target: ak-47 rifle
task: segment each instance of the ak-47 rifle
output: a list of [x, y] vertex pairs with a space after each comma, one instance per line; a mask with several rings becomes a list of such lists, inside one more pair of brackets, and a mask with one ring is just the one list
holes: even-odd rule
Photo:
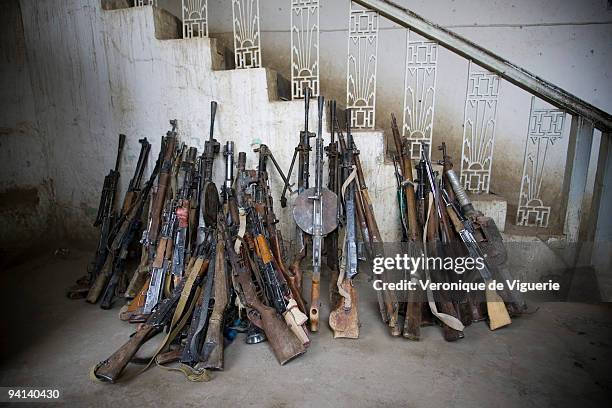
[[[316, 137], [316, 134], [309, 131], [309, 107], [311, 95], [311, 89], [307, 87], [304, 90], [305, 112], [305, 123], [304, 130], [300, 132], [300, 141], [294, 152], [290, 167], [287, 173], [287, 179], [290, 179], [295, 165], [296, 157], [298, 158], [298, 195], [309, 188], [309, 180], [310, 176], [309, 171], [310, 165], [309, 157], [311, 149], [310, 143], [310, 139]], [[307, 234], [301, 230], [299, 226], [296, 227], [297, 243], [297, 252], [293, 261], [290, 266], [290, 270], [293, 276], [299, 277], [300, 280], [298, 285], [300, 289], [302, 285], [301, 278], [302, 274], [301, 269], [301, 263], [307, 254]], [[290, 186], [286, 179], [280, 199], [282, 209], [285, 208], [287, 204], [286, 194]]]
[[150, 314], [156, 304], [162, 300], [164, 287], [166, 278], [171, 267], [171, 258], [172, 238], [178, 223], [176, 209], [173, 205], [173, 200], [168, 199], [165, 207], [163, 213], [164, 222], [161, 229], [161, 236], [158, 243], [154, 258], [151, 264], [151, 274], [145, 304], [143, 308], [143, 316]]
[[[190, 274], [194, 274], [193, 279], [183, 279], [173, 290], [171, 296], [163, 300], [157, 305], [144, 324], [140, 325], [137, 331], [131, 336], [129, 340], [107, 359], [97, 364], [93, 370], [93, 374], [99, 381], [114, 383], [119, 379], [123, 371], [133, 358], [141, 347], [150, 339], [163, 330], [171, 321], [181, 298], [186, 299], [188, 304], [195, 292], [194, 288], [198, 287], [202, 275], [205, 270], [202, 263], [194, 265]], [[169, 327], [170, 333], [176, 327]], [[155, 357], [154, 356], [147, 366], [148, 368]], [[185, 285], [189, 282], [190, 286]]]
[[313, 256], [313, 265], [310, 310], [309, 314], [310, 328], [312, 332], [318, 331], [320, 302], [320, 280], [322, 257], [322, 241], [324, 236], [336, 229], [338, 224], [337, 213], [337, 207], [338, 201], [337, 196], [323, 185], [323, 154], [324, 150], [323, 131], [323, 125], [324, 97], [318, 96], [318, 131], [316, 143], [315, 187], [304, 190], [299, 194], [294, 203], [293, 214], [296, 223], [301, 230], [312, 236]]
[[86, 296], [90, 289], [106, 266], [109, 254], [108, 247], [113, 238], [113, 231], [118, 218], [115, 206], [115, 198], [120, 174], [119, 169], [120, 161], [125, 143], [125, 134], [120, 134], [115, 166], [104, 179], [104, 181], [97, 214], [94, 223], [94, 227], [100, 227], [100, 233], [94, 259], [88, 267], [87, 274], [81, 278], [77, 280], [76, 284], [69, 288], [66, 295], [71, 299], [80, 299]]
[[183, 276], [186, 260], [189, 254], [189, 233], [188, 229], [190, 224], [191, 202], [190, 203], [191, 191], [193, 185], [192, 181], [194, 177], [197, 149], [192, 147], [188, 149], [185, 159], [181, 163], [178, 178], [178, 183], [180, 187], [176, 200], [176, 217], [178, 221], [178, 228], [174, 238], [171, 273], [175, 279], [179, 279]]
[[262, 281], [264, 292], [269, 305], [275, 308], [279, 315], [283, 316], [287, 324], [299, 340], [306, 346], [310, 343], [306, 329], [303, 327], [307, 320], [306, 315], [298, 309], [297, 304], [283, 276], [278, 271], [278, 267], [269, 245], [265, 232], [261, 215], [252, 207], [246, 209], [248, 218], [251, 226], [251, 236], [253, 239], [259, 267], [262, 273]]
[[142, 229], [142, 214], [148, 200], [151, 189], [155, 178], [158, 172], [158, 167], [156, 166], [153, 171], [150, 179], [145, 185], [143, 189], [139, 191], [133, 203], [129, 208], [129, 212], [125, 214], [126, 220], [120, 226], [119, 230], [110, 246], [110, 250], [113, 261], [111, 275], [101, 300], [100, 307], [103, 309], [111, 309], [114, 297], [117, 293], [120, 283], [125, 277], [125, 263], [127, 259], [129, 247]]
[[151, 217], [146, 234], [143, 238], [145, 242], [146, 246], [156, 247], [162, 221], [161, 216], [166, 200], [166, 196], [170, 182], [171, 173], [177, 140], [177, 120], [169, 121], [173, 129], [168, 132], [164, 142], [164, 156], [161, 165], [156, 192], [151, 207]]
[[[149, 207], [146, 227], [142, 234], [140, 242], [143, 246], [141, 256], [141, 260], [129, 283], [125, 292], [125, 296], [129, 301], [138, 296], [139, 298], [139, 303], [143, 303], [139, 308], [141, 309], [148, 289], [148, 283], [145, 284], [145, 279], [149, 271], [150, 264], [154, 255], [154, 247], [151, 242], [147, 240], [148, 234], [147, 228], [149, 230], [152, 223], [153, 202], [156, 201], [156, 194], [154, 193], [153, 184], [158, 176], [162, 166], [162, 164], [166, 157], [168, 147], [166, 138], [162, 138], [160, 151], [156, 161], [154, 170], [149, 179], [150, 186], [151, 190], [149, 202]], [[132, 309], [136, 310], [135, 304], [132, 302]], [[143, 292], [143, 285], [147, 286]]]
[[127, 192], [126, 192], [121, 213], [124, 217], [130, 210], [135, 201], [140, 190], [140, 187], [145, 168], [147, 164], [149, 154], [151, 147], [151, 145], [146, 138], [138, 140], [141, 146], [141, 148], [134, 174], [129, 183]]
[[284, 263], [283, 248], [283, 240], [281, 232], [276, 226], [278, 220], [275, 215], [272, 195], [270, 185], [270, 178], [267, 169], [267, 160], [270, 159], [274, 165], [282, 180], [286, 183], [287, 179], [267, 145], [261, 144], [256, 150], [259, 154], [258, 179], [257, 183], [261, 196], [255, 208], [265, 222], [264, 224], [267, 232], [267, 237], [278, 268], [291, 291], [292, 296], [300, 310], [305, 313], [306, 309], [300, 288], [301, 276], [294, 275], [292, 271], [288, 270]]
[[236, 248], [234, 248], [234, 241], [228, 232], [233, 224], [231, 220], [225, 232], [226, 252], [232, 268], [233, 280], [236, 291], [242, 302], [247, 308], [249, 320], [256, 326], [263, 330], [279, 363], [283, 365], [306, 351], [305, 347], [289, 328], [285, 321], [281, 319], [274, 308], [266, 305], [259, 299], [250, 269], [245, 261], [246, 249], [241, 240], [236, 241]]
[[[418, 223], [417, 194], [415, 193], [411, 159], [406, 140], [401, 138], [395, 115], [391, 115], [393, 137], [398, 154], [400, 171], [396, 168], [396, 174], [398, 174], [398, 194], [400, 206], [400, 211], [405, 238], [408, 243], [410, 252], [413, 257], [418, 256], [422, 253], [422, 226], [424, 222]], [[424, 305], [422, 301], [420, 291], [414, 290], [408, 293], [403, 334], [405, 338], [418, 341], [420, 337], [420, 329]], [[417, 270], [410, 277], [414, 283], [418, 280]], [[424, 195], [421, 199], [422, 206], [425, 200], [425, 190], [419, 192]], [[422, 182], [421, 186], [425, 186], [425, 178], [423, 174]]]

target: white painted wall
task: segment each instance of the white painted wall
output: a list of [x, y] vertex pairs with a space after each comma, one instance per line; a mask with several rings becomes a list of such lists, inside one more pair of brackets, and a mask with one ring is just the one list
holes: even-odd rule
[[[126, 150], [121, 165], [123, 191], [131, 177], [139, 149], [138, 138], [147, 137], [153, 145], [150, 168], [158, 152], [161, 137], [169, 127], [168, 119], [178, 118], [181, 140], [202, 149], [208, 129], [210, 101], [219, 101], [216, 130], [219, 141], [234, 140], [238, 150], [249, 150], [251, 141], [258, 137], [270, 146], [282, 167], [287, 169], [302, 126], [303, 102], [270, 101], [270, 95], [275, 95], [275, 82], [267, 78], [272, 74], [264, 69], [245, 71], [212, 71], [211, 39], [159, 40], [155, 38], [154, 18], [160, 18], [151, 7], [101, 11], [97, 0], [77, 1], [56, 1], [38, 2], [23, 0], [22, 8], [37, 121], [50, 159], [49, 176], [55, 180], [54, 199], [61, 222], [70, 238], [92, 237], [95, 232], [91, 225], [97, 206], [103, 177], [113, 165], [118, 132], [128, 135]], [[395, 239], [399, 233], [395, 217], [389, 217], [395, 206], [381, 204], [395, 195], [392, 166], [375, 166], [385, 158], [381, 133], [359, 135], [357, 141], [363, 152], [364, 165], [372, 186], [372, 195], [379, 205], [377, 211], [388, 239]], [[294, 228], [289, 209], [277, 210], [286, 240], [292, 238]], [[220, 159], [217, 163], [215, 177], [219, 185], [223, 176], [223, 165]], [[279, 196], [280, 178], [273, 175], [275, 197]], [[256, 156], [250, 152], [248, 164], [254, 168]], [[310, 127], [317, 125], [313, 108]]]
[[[430, 20], [451, 30], [556, 84], [608, 112], [612, 112], [612, 85], [609, 68], [612, 62], [612, 10], [608, 10], [606, 1], [536, 0], [497, 1], [483, 0], [458, 1], [393, 0]], [[514, 223], [520, 185], [531, 95], [503, 81], [500, 99], [491, 191], [506, 198], [509, 203], [510, 222]], [[434, 145], [445, 140], [455, 161], [459, 165], [468, 62], [446, 50], [440, 50], [438, 67], [438, 85], [434, 126]], [[389, 112], [395, 112], [400, 118], [403, 104], [403, 90], [406, 30], [382, 18], [379, 40], [379, 64], [377, 84], [377, 126], [390, 136]], [[345, 0], [321, 0], [321, 88], [325, 95], [344, 101], [346, 97], [346, 56], [349, 1]], [[276, 70], [290, 77], [289, 26], [290, 0], [260, 0], [263, 64]], [[560, 230], [562, 220], [560, 195], [566, 154], [567, 139], [556, 145], [548, 162], [551, 166], [543, 187], [543, 200], [552, 207], [552, 225]], [[231, 8], [225, 0], [208, 0], [212, 35], [225, 39], [231, 45]]]
[[[21, 0], [27, 57], [27, 73], [12, 62], [2, 67], [10, 74], [2, 79], [19, 90], [3, 87], [2, 102], [17, 99], [24, 107], [2, 112], [2, 128], [16, 129], [19, 122], [31, 123], [25, 132], [32, 141], [25, 144], [14, 136], [2, 137], [2, 185], [50, 185], [55, 214], [68, 235], [93, 237], [94, 230], [89, 226], [96, 210], [102, 178], [114, 163], [117, 132], [128, 133], [128, 146], [122, 165], [122, 187], [128, 183], [138, 152], [138, 139], [145, 136], [152, 140], [154, 158], [170, 118], [178, 118], [183, 139], [202, 148], [207, 129], [210, 99], [220, 101], [217, 132], [220, 140], [234, 139], [240, 149], [246, 149], [253, 137], [260, 137], [273, 148], [282, 166], [287, 169], [301, 125], [302, 107], [300, 102], [269, 102], [265, 70], [212, 72], [209, 39], [156, 41], [152, 8], [100, 11], [100, 0]], [[601, 107], [612, 111], [612, 86], [607, 78], [612, 47], [609, 24], [574, 25], [578, 22], [605, 22], [611, 15], [599, 1], [581, 2], [581, 6], [559, 1], [533, 2], [524, 0], [512, 2], [463, 2], [460, 7], [449, 1], [409, 3], [414, 10], [469, 37]], [[518, 195], [530, 97], [523, 92], [504, 83], [500, 105], [492, 190], [509, 198], [511, 209]], [[457, 161], [462, 129], [467, 62], [445, 51], [440, 56], [434, 142], [447, 141]], [[323, 2], [322, 23], [322, 88], [325, 95], [343, 99], [348, 2]], [[392, 167], [383, 164], [385, 146], [380, 132], [357, 134], [382, 228], [388, 239], [399, 233], [395, 211]], [[405, 31], [388, 24], [381, 34], [380, 46], [379, 117], [384, 120], [390, 111], [401, 111]], [[263, 64], [288, 74], [289, 38], [283, 35], [288, 24], [288, 2], [262, 1]], [[211, 33], [229, 31], [229, 1], [211, 0]], [[552, 159], [554, 174], [563, 175], [564, 150], [562, 144]], [[546, 186], [546, 196], [554, 207], [560, 203], [555, 194], [561, 183]], [[41, 161], [30, 160], [32, 169], [25, 172], [22, 157], [47, 158]], [[287, 238], [292, 230], [287, 212], [281, 215]], [[573, 24], [544, 27], [540, 24], [565, 22]], [[220, 161], [216, 176], [221, 177]]]
[[31, 237], [34, 230], [36, 235], [46, 231], [49, 219], [49, 202], [54, 182], [48, 176], [48, 158], [45, 139], [40, 131], [36, 119], [34, 101], [35, 101], [26, 53], [26, 44], [18, 0], [7, 0], [0, 3], [0, 167], [0, 243], [5, 243], [10, 241], [11, 245], [19, 245]]

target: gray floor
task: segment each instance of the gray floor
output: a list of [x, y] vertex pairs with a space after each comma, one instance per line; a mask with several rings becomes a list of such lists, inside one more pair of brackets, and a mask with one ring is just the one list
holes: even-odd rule
[[2, 345], [0, 359], [0, 385], [59, 387], [63, 393], [63, 402], [72, 406], [161, 406], [352, 407], [390, 406], [395, 407], [500, 407], [602, 406], [612, 388], [612, 373], [610, 369], [612, 338], [612, 308], [608, 305], [565, 304], [557, 303], [541, 304], [538, 313], [515, 320], [510, 327], [491, 333], [483, 322], [467, 328], [465, 340], [452, 344], [444, 342], [438, 327], [425, 328], [423, 341], [417, 343], [390, 337], [379, 321], [374, 301], [368, 297], [367, 280], [362, 280], [360, 311], [362, 325], [360, 340], [333, 340], [326, 326], [313, 337], [312, 345], [305, 355], [283, 367], [277, 364], [266, 343], [247, 347], [240, 338], [226, 349], [226, 371], [215, 374], [210, 383], [190, 383], [179, 375], [154, 368], [129, 382], [112, 385], [95, 383], [87, 376], [90, 368], [126, 341], [133, 327], [118, 320], [117, 309], [105, 311], [81, 301], [71, 301], [64, 297], [65, 288], [83, 273], [91, 253], [73, 249], [65, 260], [54, 255], [45, 249], [39, 258], [22, 257], [20, 264], [2, 270]]

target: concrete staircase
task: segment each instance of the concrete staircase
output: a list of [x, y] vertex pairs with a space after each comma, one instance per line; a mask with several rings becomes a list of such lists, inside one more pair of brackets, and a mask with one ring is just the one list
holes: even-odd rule
[[[236, 150], [249, 152], [247, 166], [255, 168], [257, 156], [251, 150], [251, 141], [259, 138], [271, 148], [282, 168], [288, 170], [303, 122], [304, 101], [288, 101], [277, 72], [266, 68], [245, 70], [224, 69], [232, 64], [227, 61], [225, 48], [214, 38], [182, 39], [178, 20], [166, 11], [152, 7], [111, 9], [102, 13], [104, 51], [108, 60], [110, 94], [112, 118], [106, 141], [113, 140], [115, 134], [122, 132], [128, 135], [127, 151], [124, 157], [122, 186], [126, 187], [139, 147], [137, 139], [147, 136], [152, 142], [154, 147], [151, 158], [156, 157], [161, 136], [168, 127], [168, 119], [178, 118], [180, 136], [185, 143], [202, 149], [208, 134], [211, 99], [220, 102], [214, 136], [222, 143], [232, 139], [236, 144]], [[355, 132], [355, 138], [359, 148], [383, 236], [388, 240], [398, 240], [400, 232], [395, 200], [395, 182], [392, 165], [386, 162], [383, 132]], [[290, 208], [282, 210], [279, 205], [277, 211], [285, 239], [292, 239], [294, 231]], [[105, 169], [112, 162], [96, 160], [100, 170], [90, 184], [96, 186]], [[223, 177], [223, 160], [220, 156], [216, 163], [215, 176], [219, 186]], [[271, 176], [276, 199], [280, 196], [281, 179], [273, 172]], [[315, 99], [311, 103], [310, 125], [313, 130], [317, 124]], [[95, 195], [87, 202], [91, 209], [97, 204]], [[74, 214], [79, 220], [85, 214]], [[325, 114], [325, 129], [329, 128]]]

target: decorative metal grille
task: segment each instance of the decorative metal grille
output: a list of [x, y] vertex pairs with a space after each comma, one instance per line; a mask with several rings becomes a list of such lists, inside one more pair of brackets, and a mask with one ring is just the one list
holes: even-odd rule
[[[410, 41], [410, 31], [407, 31], [407, 45], [404, 100], [404, 108], [402, 134], [408, 139], [411, 158], [418, 160], [421, 156], [422, 141], [431, 146], [434, 113], [438, 48], [437, 43], [428, 41]], [[429, 148], [429, 156], [431, 156], [431, 149]]]
[[135, 0], [134, 5], [136, 7], [138, 7], [150, 5], [157, 7], [158, 5], [158, 0]]
[[565, 121], [565, 112], [559, 109], [535, 108], [535, 97], [532, 97], [529, 125], [526, 143], [523, 170], [516, 221], [516, 225], [527, 226], [547, 227], [549, 222], [551, 207], [545, 206], [541, 198], [541, 189], [546, 167], [546, 160], [549, 148], [553, 146], [557, 140], [562, 139]]
[[208, 0], [182, 0], [183, 35], [183, 38], [204, 37], [208, 37]]
[[232, 0], [233, 25], [236, 68], [257, 68], [261, 67], [261, 60], [259, 12], [259, 0]]
[[497, 104], [500, 86], [500, 78], [495, 74], [485, 71], [476, 71], [471, 61], [469, 62], [467, 92], [464, 114], [464, 128], [462, 148], [461, 182], [466, 191], [474, 193], [489, 193], [490, 178], [495, 135]]
[[377, 12], [365, 9], [356, 9], [352, 1], [350, 7], [347, 73], [347, 108], [351, 109], [351, 127], [371, 129], [375, 127], [375, 119], [376, 80], [377, 62], [377, 55], [379, 16]]
[[292, 98], [304, 98], [303, 91], [306, 86], [312, 90], [311, 96], [315, 97], [319, 95], [319, 0], [291, 0], [291, 56], [292, 78]]

